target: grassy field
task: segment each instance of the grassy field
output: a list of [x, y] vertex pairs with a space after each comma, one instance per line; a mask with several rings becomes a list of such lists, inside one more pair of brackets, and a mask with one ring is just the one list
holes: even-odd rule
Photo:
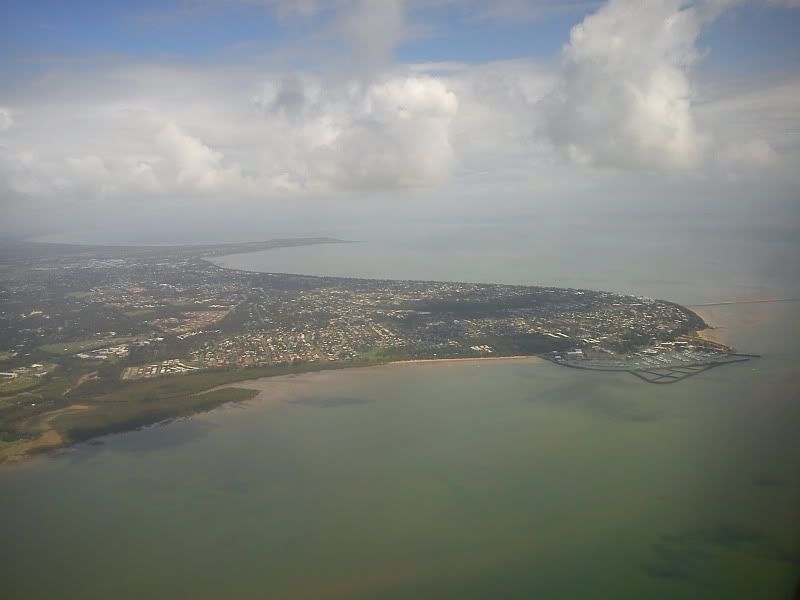
[[8, 449], [10, 449], [17, 445], [20, 442], [16, 441], [7, 441], [0, 439], [0, 454], [3, 450]]
[[92, 296], [92, 292], [88, 291], [75, 291], [65, 294], [65, 298], [82, 299], [88, 298]]
[[29, 376], [21, 376], [8, 380], [4, 379], [0, 381], [0, 394], [9, 394], [16, 393], [35, 386], [41, 382], [41, 380], [35, 377]]
[[141, 318], [153, 316], [157, 314], [157, 311], [152, 309], [143, 309], [145, 310], [140, 310], [126, 311], [121, 313], [128, 317], [137, 318]]
[[79, 353], [119, 344], [135, 341], [139, 338], [133, 337], [124, 337], [112, 337], [100, 339], [93, 338], [68, 342], [63, 342], [44, 345], [38, 349], [51, 354], [60, 355], [65, 355]]

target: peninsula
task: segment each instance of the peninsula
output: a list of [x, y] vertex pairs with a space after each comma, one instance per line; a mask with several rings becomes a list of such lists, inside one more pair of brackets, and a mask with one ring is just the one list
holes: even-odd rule
[[248, 272], [222, 268], [207, 260], [212, 257], [288, 246], [347, 243], [329, 238], [301, 238], [239, 244], [184, 246], [101, 246], [6, 242], [0, 248], [0, 463], [105, 434], [127, 430], [212, 408], [222, 403], [250, 398], [252, 391], [219, 385], [267, 376], [395, 362], [536, 355], [566, 367], [630, 372], [651, 383], [671, 383], [715, 366], [750, 358], [696, 335], [707, 326], [693, 311], [672, 302], [600, 291], [454, 282], [375, 280]]

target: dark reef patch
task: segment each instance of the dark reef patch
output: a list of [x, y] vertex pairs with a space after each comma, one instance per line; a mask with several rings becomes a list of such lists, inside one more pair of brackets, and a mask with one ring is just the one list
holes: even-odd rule
[[762, 532], [752, 528], [733, 523], [722, 522], [710, 527], [685, 531], [677, 534], [663, 535], [652, 547], [652, 557], [642, 565], [642, 570], [650, 577], [690, 580], [697, 579], [703, 572], [705, 560], [713, 553], [723, 551], [730, 551], [748, 554], [756, 559], [786, 562], [797, 565], [800, 558], [796, 554], [782, 547], [769, 536]]

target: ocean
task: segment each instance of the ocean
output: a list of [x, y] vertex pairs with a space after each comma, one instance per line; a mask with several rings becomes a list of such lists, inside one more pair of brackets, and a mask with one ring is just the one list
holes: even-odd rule
[[[536, 359], [386, 366], [267, 379], [237, 385], [260, 390], [256, 399], [185, 419], [76, 446], [56, 455], [0, 470], [2, 524], [0, 574], [6, 598], [266, 597], [271, 598], [636, 598], [791, 598], [800, 570], [800, 379], [798, 375], [800, 303], [786, 301], [698, 307], [720, 338], [762, 359], [721, 367], [673, 385], [650, 385], [626, 374], [568, 370]], [[536, 223], [368, 228], [318, 232], [361, 243], [294, 248], [220, 258], [218, 264], [251, 270], [365, 277], [501, 282], [601, 289], [658, 297], [689, 305], [800, 298], [799, 238], [764, 228], [745, 228], [732, 235], [730, 228], [674, 221], [643, 230], [638, 226], [537, 228]]]

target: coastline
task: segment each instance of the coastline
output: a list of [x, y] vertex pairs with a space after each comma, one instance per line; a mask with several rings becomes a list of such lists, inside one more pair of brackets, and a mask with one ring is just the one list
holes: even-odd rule
[[[93, 405], [76, 405], [47, 415], [43, 422], [45, 426], [39, 429], [39, 436], [0, 448], [0, 471], [4, 466], [25, 464], [35, 458], [45, 457], [83, 442], [118, 433], [125, 433], [171, 421], [176, 418], [184, 418], [206, 413], [226, 405], [256, 398], [265, 391], [262, 386], [273, 384], [273, 380], [284, 380], [289, 377], [294, 382], [301, 382], [305, 378], [344, 369], [375, 369], [402, 365], [444, 365], [475, 363], [477, 365], [486, 361], [538, 361], [544, 360], [535, 355], [468, 357], [467, 358], [413, 359], [413, 360], [388, 361], [374, 364], [356, 363], [351, 365], [336, 365], [335, 369], [321, 362], [318, 367], [294, 373], [279, 373], [258, 376], [256, 373], [252, 378], [239, 379], [199, 390], [186, 396], [197, 399], [205, 397], [210, 400], [195, 408], [174, 414], [167, 414], [148, 421], [133, 419], [119, 424], [113, 430], [99, 432], [81, 439], [71, 439], [51, 424], [54, 418], [66, 412], [79, 412], [91, 415]], [[217, 402], [209, 397], [222, 390], [236, 391], [244, 394], [233, 399], [222, 394]], [[282, 401], [281, 393], [274, 400], [277, 403]], [[191, 375], [178, 375], [176, 377], [191, 377]], [[281, 385], [279, 381], [274, 381], [275, 386]], [[252, 385], [252, 382], [259, 382], [259, 385]]]
[[477, 362], [488, 361], [517, 360], [527, 360], [540, 361], [544, 360], [535, 355], [513, 355], [511, 356], [488, 356], [476, 357], [456, 358], [434, 359], [415, 359], [402, 361], [388, 361], [385, 365], [421, 364], [427, 364], [431, 363], [442, 364]]
[[290, 373], [265, 376], [259, 376], [219, 385], [200, 392], [198, 395], [206, 394], [217, 390], [234, 388], [247, 389], [262, 389], [247, 387], [253, 382], [262, 382], [266, 384], [272, 381], [289, 379], [293, 381], [300, 381], [305, 378], [316, 377], [351, 369], [361, 371], [367, 370], [382, 369], [407, 365], [435, 365], [440, 366], [500, 361], [514, 361], [549, 362], [536, 355], [515, 355], [511, 356], [477, 357], [430, 359], [397, 360], [371, 364], [356, 364], [338, 369], [317, 369], [309, 370], [298, 373]]
[[697, 332], [697, 336], [702, 339], [707, 341], [725, 345], [730, 345], [730, 341], [725, 339], [724, 328], [716, 324], [718, 320], [712, 308], [708, 307], [690, 307], [688, 308], [703, 319], [707, 326], [706, 328]]
[[[402, 360], [383, 360], [367, 359], [350, 361], [306, 363], [284, 367], [257, 367], [250, 371], [246, 369], [222, 369], [218, 371], [206, 370], [191, 374], [164, 377], [138, 382], [123, 381], [123, 386], [94, 397], [94, 401], [81, 411], [83, 415], [55, 412], [41, 413], [29, 421], [36, 426], [29, 431], [40, 435], [36, 437], [0, 444], [0, 463], [21, 462], [33, 456], [72, 446], [77, 443], [116, 433], [132, 431], [174, 419], [207, 412], [225, 404], [241, 400], [248, 396], [247, 382], [259, 380], [263, 381], [282, 376], [316, 373], [332, 370], [411, 364], [447, 365], [469, 363], [478, 365], [483, 361], [514, 360], [544, 360], [535, 355], [515, 355], [511, 356], [481, 356], [458, 358], [433, 358]], [[233, 271], [248, 271], [219, 263], [221, 259], [275, 248], [328, 243], [357, 243], [333, 238], [309, 238], [301, 240], [302, 244], [280, 244], [288, 240], [277, 240], [240, 244], [209, 245], [199, 259], [221, 269]], [[714, 320], [709, 311], [696, 311], [706, 323]], [[199, 249], [204, 246], [178, 245], [175, 250]], [[697, 333], [717, 342], [710, 329]], [[159, 405], [148, 404], [155, 398], [159, 398]], [[108, 246], [116, 251], [127, 247]], [[302, 277], [321, 277], [318, 275], [298, 275]], [[146, 246], [139, 249], [151, 250]]]

